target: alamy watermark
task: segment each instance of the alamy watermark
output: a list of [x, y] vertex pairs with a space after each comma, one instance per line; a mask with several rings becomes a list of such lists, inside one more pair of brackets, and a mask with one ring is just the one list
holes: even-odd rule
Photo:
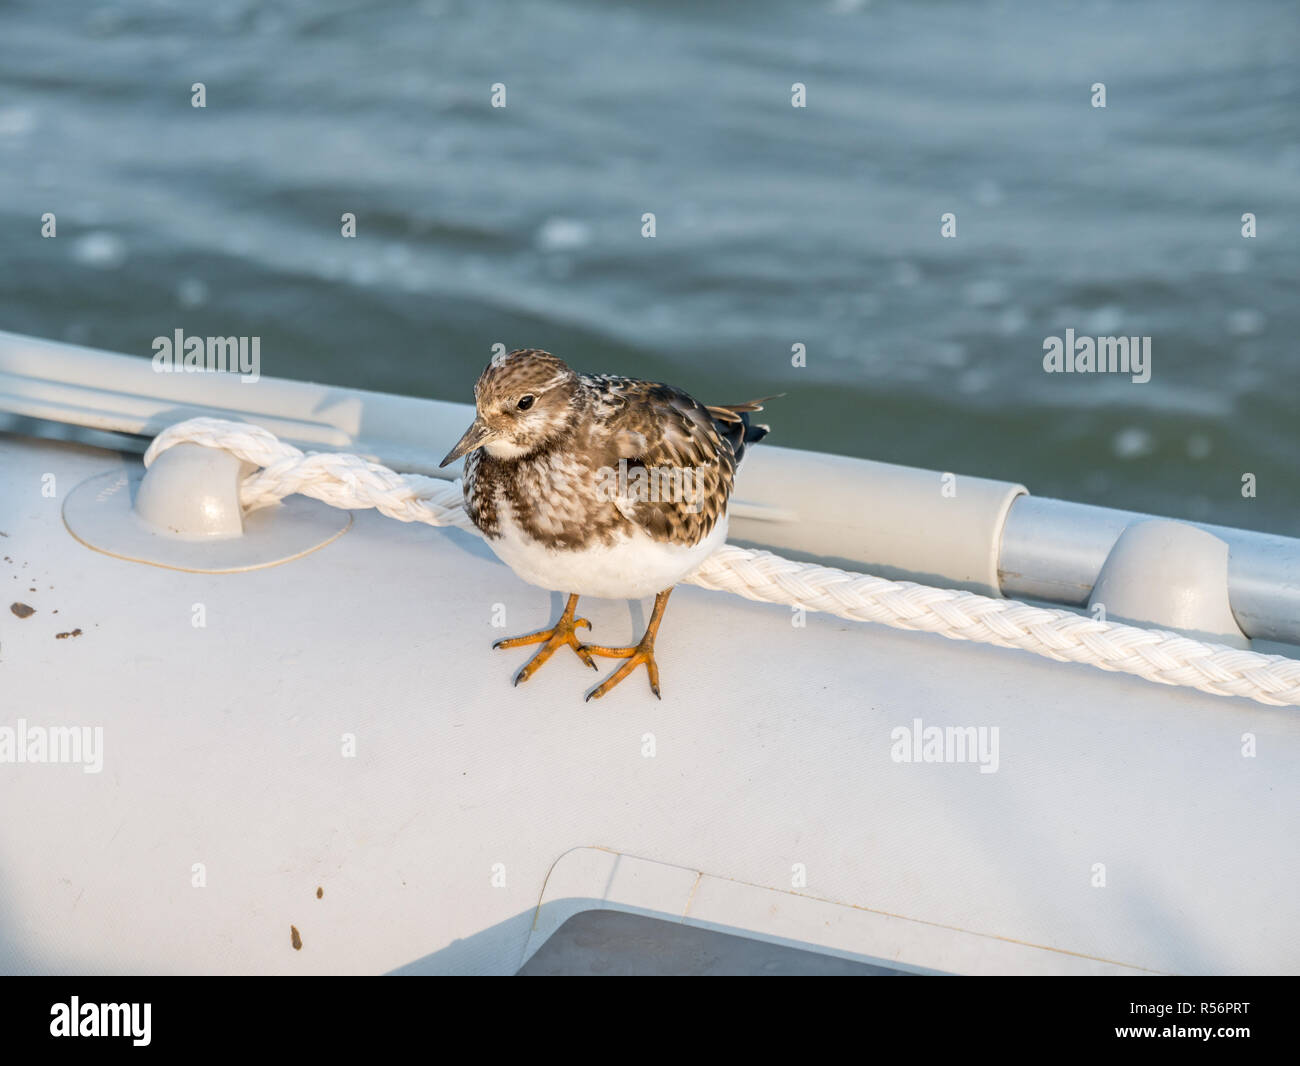
[[103, 767], [103, 726], [58, 726], [48, 727], [28, 724], [26, 718], [19, 718], [15, 726], [0, 726], [0, 763], [31, 763], [40, 764], [55, 763], [82, 764], [84, 773], [100, 773]]
[[1064, 338], [1057, 336], [1046, 337], [1043, 343], [1043, 370], [1048, 373], [1113, 373], [1130, 374], [1133, 383], [1147, 383], [1151, 376], [1151, 337], [1094, 337], [1088, 336], [1076, 337], [1073, 328], [1066, 330]]
[[243, 383], [254, 383], [260, 378], [260, 337], [186, 337], [183, 330], [178, 328], [172, 336], [156, 336], [151, 345], [154, 351], [152, 362], [156, 373], [222, 373], [239, 374]]
[[628, 459], [620, 459], [617, 468], [603, 467], [598, 470], [597, 498], [608, 501], [626, 500], [638, 503], [646, 502], [678, 504], [684, 512], [694, 514], [701, 510], [705, 494], [705, 479], [700, 471], [691, 467], [654, 467], [641, 464], [629, 465]]
[[891, 730], [891, 759], [897, 763], [977, 763], [981, 774], [996, 773], [999, 767], [999, 726], [924, 726], [921, 718], [915, 718], [911, 727], [898, 726]]
[[69, 1002], [58, 1002], [51, 1005], [49, 1033], [53, 1037], [92, 1037], [131, 1038], [133, 1046], [148, 1046], [151, 1042], [151, 1003], [117, 1003], [81, 1002], [78, 996], [71, 996]]

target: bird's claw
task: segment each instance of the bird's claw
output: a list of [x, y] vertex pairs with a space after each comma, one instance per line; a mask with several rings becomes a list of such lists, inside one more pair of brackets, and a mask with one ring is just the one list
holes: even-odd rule
[[576, 636], [575, 630], [580, 626], [592, 628], [588, 619], [562, 616], [553, 628], [518, 637], [501, 639], [493, 643], [493, 649], [503, 649], [540, 644], [539, 650], [515, 675], [513, 683], [516, 687], [535, 673], [553, 654], [562, 645], [569, 645], [584, 663], [598, 670], [594, 660]]
[[627, 677], [642, 663], [646, 666], [651, 690], [657, 698], [662, 699], [660, 690], [658, 669], [654, 654], [653, 641], [644, 642], [632, 647], [608, 647], [596, 645], [583, 645], [582, 649], [592, 655], [624, 659], [623, 664], [612, 674], [585, 696], [585, 702], [602, 697]]

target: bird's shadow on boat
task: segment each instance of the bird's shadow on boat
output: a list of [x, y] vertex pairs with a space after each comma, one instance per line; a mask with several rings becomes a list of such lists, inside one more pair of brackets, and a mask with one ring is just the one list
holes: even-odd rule
[[457, 528], [443, 528], [435, 530], [435, 535], [442, 535], [448, 543], [457, 548], [476, 558], [487, 560], [504, 566], [486, 543], [483, 538]]

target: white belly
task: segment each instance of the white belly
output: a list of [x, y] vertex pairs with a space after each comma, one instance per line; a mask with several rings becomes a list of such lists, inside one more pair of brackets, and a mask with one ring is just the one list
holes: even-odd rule
[[554, 550], [522, 534], [506, 507], [498, 514], [501, 537], [486, 539], [493, 552], [524, 581], [551, 591], [613, 599], [636, 599], [652, 595], [671, 587], [692, 571], [726, 540], [727, 521], [725, 516], [703, 541], [692, 548], [656, 541], [638, 529], [621, 541], [579, 550]]

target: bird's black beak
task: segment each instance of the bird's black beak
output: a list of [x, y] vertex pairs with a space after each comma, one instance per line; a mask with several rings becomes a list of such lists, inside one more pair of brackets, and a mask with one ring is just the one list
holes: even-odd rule
[[440, 468], [444, 467], [486, 443], [491, 434], [490, 428], [477, 416], [474, 421], [459, 441], [441, 462]]

